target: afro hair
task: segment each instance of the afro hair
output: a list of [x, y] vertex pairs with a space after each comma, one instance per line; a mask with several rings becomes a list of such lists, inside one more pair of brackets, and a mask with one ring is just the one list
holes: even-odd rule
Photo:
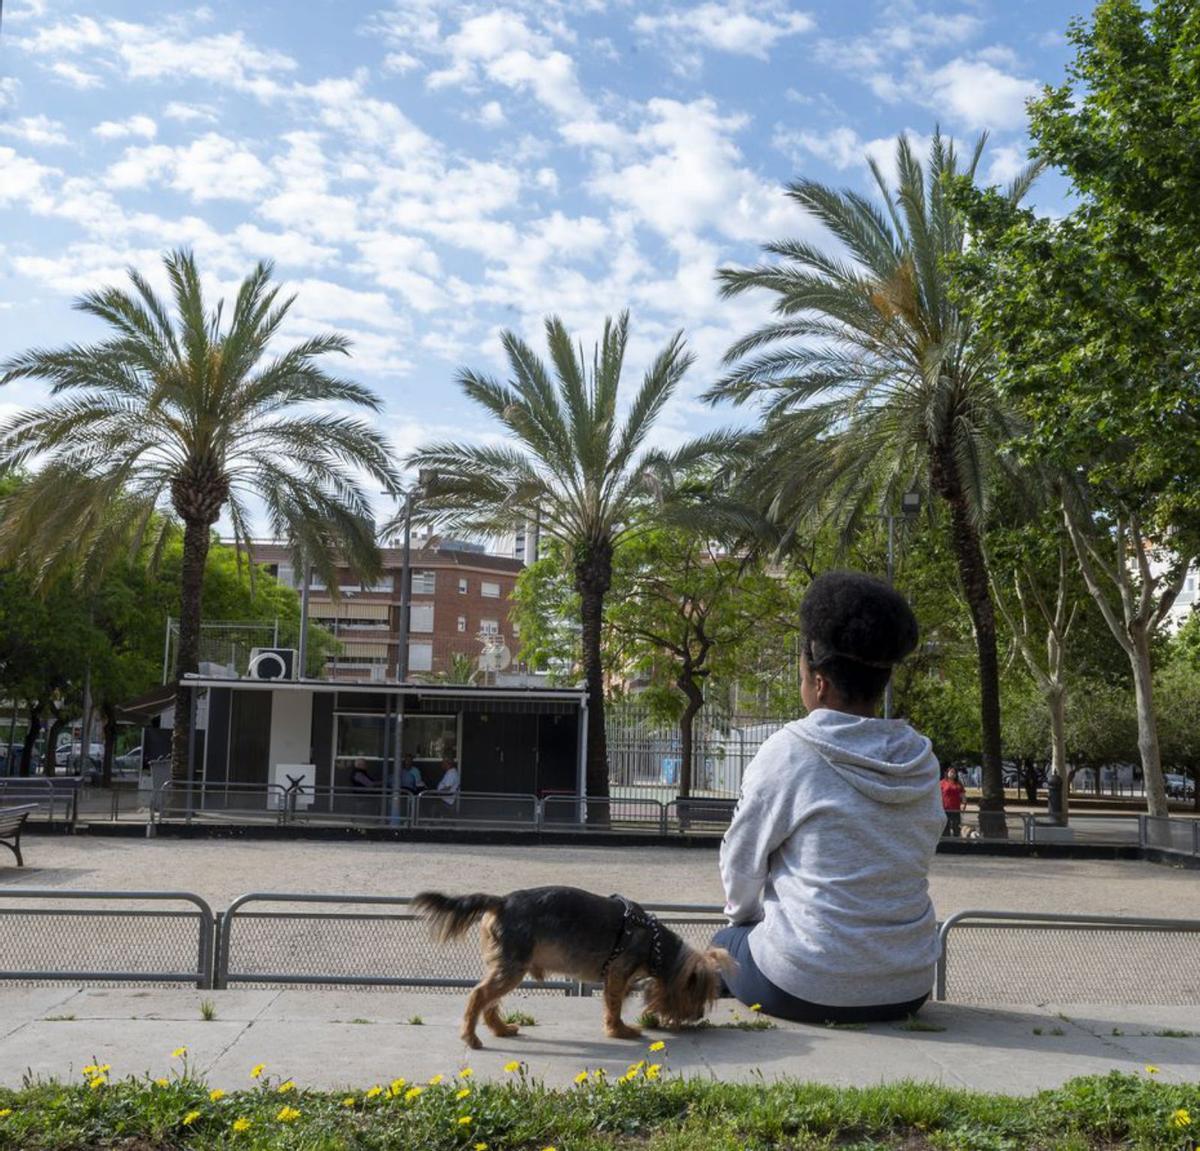
[[857, 703], [876, 701], [883, 693], [894, 666], [917, 648], [919, 624], [904, 597], [881, 579], [856, 571], [831, 571], [819, 576], [808, 588], [800, 608], [805, 655], [811, 668], [819, 668], [848, 701]]

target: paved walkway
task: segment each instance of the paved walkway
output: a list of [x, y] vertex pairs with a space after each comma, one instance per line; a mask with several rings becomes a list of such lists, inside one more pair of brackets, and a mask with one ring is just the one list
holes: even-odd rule
[[[402, 1076], [415, 1082], [470, 1066], [478, 1079], [506, 1079], [505, 1063], [521, 1059], [532, 1076], [552, 1086], [567, 1086], [582, 1068], [601, 1068], [616, 1076], [642, 1057], [662, 1060], [670, 1074], [736, 1081], [790, 1077], [839, 1085], [866, 1085], [907, 1078], [1024, 1095], [1077, 1076], [1119, 1070], [1142, 1074], [1147, 1064], [1157, 1065], [1163, 1080], [1200, 1082], [1200, 1034], [1172, 1037], [1163, 1031], [1200, 1033], [1200, 1008], [1136, 1007], [1020, 1007], [987, 1009], [951, 1004], [928, 1004], [919, 1017], [925, 1031], [878, 1024], [861, 1030], [780, 1024], [772, 1030], [737, 1030], [729, 1003], [718, 1004], [710, 1028], [677, 1034], [647, 1033], [644, 1042], [608, 1040], [600, 1030], [600, 1000], [541, 995], [511, 996], [505, 1005], [529, 1012], [537, 1022], [517, 1037], [500, 1040], [481, 1030], [486, 1049], [469, 1053], [457, 1037], [463, 999], [458, 995], [393, 993], [241, 990], [217, 992], [66, 988], [0, 989], [0, 1084], [19, 1086], [24, 1073], [73, 1080], [87, 1063], [109, 1063], [112, 1076], [167, 1074], [179, 1065], [170, 1052], [186, 1045], [192, 1067], [214, 1085], [230, 1090], [248, 1087], [250, 1067], [262, 1061], [272, 1076], [292, 1077], [300, 1087], [364, 1087]], [[201, 1020], [201, 1003], [207, 999], [215, 1005], [215, 1020]], [[647, 1043], [662, 1038], [667, 1051], [648, 1057]]]

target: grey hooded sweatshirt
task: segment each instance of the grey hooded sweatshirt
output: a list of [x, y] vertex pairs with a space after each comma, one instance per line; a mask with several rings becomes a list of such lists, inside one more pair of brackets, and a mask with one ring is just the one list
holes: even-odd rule
[[860, 717], [820, 708], [769, 737], [745, 771], [739, 803], [721, 848], [720, 867], [727, 898], [725, 912], [733, 923], [756, 923], [749, 937], [750, 953], [762, 973], [777, 987], [797, 997], [824, 1006], [861, 1006], [904, 1003], [931, 991], [937, 950], [935, 914], [928, 893], [927, 872], [945, 821], [939, 794], [939, 767], [928, 740], [903, 721]]

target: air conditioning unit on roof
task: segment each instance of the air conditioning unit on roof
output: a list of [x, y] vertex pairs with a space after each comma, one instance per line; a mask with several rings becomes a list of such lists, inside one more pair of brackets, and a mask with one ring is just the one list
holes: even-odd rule
[[247, 678], [259, 680], [295, 680], [298, 661], [296, 649], [266, 648], [252, 648], [247, 673]]

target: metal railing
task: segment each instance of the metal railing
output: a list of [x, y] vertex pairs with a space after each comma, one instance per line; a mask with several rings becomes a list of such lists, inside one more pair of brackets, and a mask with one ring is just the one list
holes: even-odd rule
[[1144, 849], [1149, 848], [1200, 857], [1200, 820], [1138, 815], [1138, 845]]
[[1141, 1003], [1200, 1005], [1200, 920], [1170, 920], [1147, 918], [967, 910], [954, 914], [941, 925], [934, 994], [938, 1001], [989, 1003]]
[[81, 783], [78, 777], [2, 777], [0, 781], [0, 806], [8, 806], [16, 804], [35, 803], [47, 812], [48, 822], [52, 827], [55, 823], [56, 811], [61, 807], [60, 821], [72, 827], [77, 823], [78, 799]]
[[147, 831], [152, 835], [154, 827], [167, 819], [181, 819], [190, 824], [198, 818], [211, 822], [246, 821], [257, 823], [283, 823], [287, 807], [286, 796], [287, 789], [281, 785], [266, 783], [210, 783], [167, 780], [155, 791], [150, 806]]
[[590, 830], [648, 832], [665, 836], [668, 831], [665, 805], [654, 799], [631, 797], [582, 798], [575, 796], [558, 795], [545, 797], [541, 800], [540, 827], [546, 831], [569, 831]]
[[[210, 905], [199, 896], [185, 892], [127, 892], [0, 888], [0, 980], [28, 982], [59, 981], [152, 984], [183, 984], [205, 989], [212, 986], [215, 920]], [[189, 903], [195, 910], [161, 910], [133, 905], [138, 903]], [[80, 908], [62, 906], [77, 901], [117, 903], [120, 907]], [[51, 906], [25, 906], [23, 902], [35, 900]]]
[[1139, 817], [1134, 814], [1071, 813], [1067, 825], [1058, 825], [1042, 815], [1023, 814], [1019, 817], [1024, 821], [1024, 842], [1033, 844], [1062, 843], [1127, 845], [1132, 846], [1140, 844]]
[[[415, 987], [439, 990], [473, 988], [483, 970], [476, 932], [440, 945], [431, 944], [425, 920], [410, 910], [411, 898], [398, 896], [331, 895], [300, 895], [280, 893], [248, 893], [237, 898], [221, 916], [214, 984], [218, 989], [236, 985], [325, 985], [386, 988]], [[525, 990], [579, 992], [575, 980], [554, 979], [522, 983]], [[388, 910], [348, 912], [344, 908], [357, 906]], [[312, 911], [313, 907], [336, 907], [343, 910]], [[252, 908], [272, 905], [271, 911]]]

